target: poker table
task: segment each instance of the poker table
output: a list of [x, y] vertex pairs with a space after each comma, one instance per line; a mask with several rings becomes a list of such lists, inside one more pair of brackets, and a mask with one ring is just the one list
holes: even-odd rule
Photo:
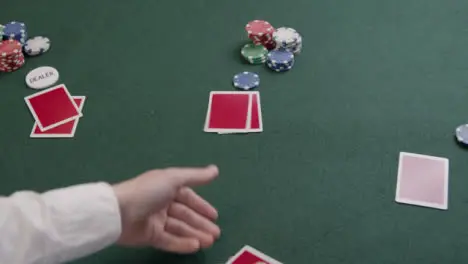
[[[42, 0], [5, 1], [1, 5], [3, 23], [13, 20], [25, 21], [30, 36], [48, 36], [53, 45], [49, 53], [29, 59], [21, 69], [13, 73], [0, 74], [0, 172], [1, 176], [0, 193], [6, 195], [22, 189], [42, 191], [74, 184], [97, 181], [118, 182], [132, 177], [148, 169], [172, 166], [200, 166], [212, 163], [219, 165], [220, 176], [213, 184], [196, 189], [219, 210], [222, 236], [212, 248], [190, 255], [169, 254], [152, 249], [129, 249], [115, 246], [73, 263], [223, 263], [246, 243], [285, 263], [412, 263], [463, 263], [468, 261], [468, 174], [468, 152], [454, 141], [454, 128], [468, 120], [468, 1], [424, 1], [326, 0], [152, 1], [90, 0], [74, 1]], [[71, 139], [30, 139], [29, 135], [34, 121], [22, 98], [35, 92], [25, 86], [24, 78], [28, 71], [44, 65], [57, 67], [61, 80], [73, 95], [86, 95], [87, 99], [75, 137]], [[223, 135], [204, 133], [203, 128], [210, 91], [232, 91], [232, 76], [241, 70], [259, 73], [264, 132], [243, 135]], [[445, 157], [450, 160], [449, 207], [447, 211], [399, 204], [394, 201], [399, 153], [402, 151]], [[241, 59], [240, 48], [248, 40], [243, 26], [252, 19], [265, 19], [275, 27], [290, 26], [302, 33], [304, 46], [292, 70], [286, 73], [276, 73], [263, 66], [248, 64]]]

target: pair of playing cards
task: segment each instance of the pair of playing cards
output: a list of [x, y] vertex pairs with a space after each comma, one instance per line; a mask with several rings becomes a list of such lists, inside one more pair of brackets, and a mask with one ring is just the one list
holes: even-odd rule
[[35, 120], [30, 136], [33, 138], [67, 138], [74, 137], [79, 120], [83, 116], [82, 111], [86, 98], [85, 96], [71, 96], [68, 90], [64, 84], [60, 84], [60, 85], [47, 89], [29, 96], [25, 97], [25, 101], [31, 113]]
[[208, 108], [204, 129], [205, 132], [215, 132], [221, 134], [244, 133], [259, 132], [263, 132], [263, 126], [260, 99], [260, 95], [258, 91], [243, 91], [237, 92], [219, 91], [215, 91], [210, 93]]
[[396, 202], [446, 210], [448, 207], [448, 194], [449, 172], [449, 160], [445, 158], [402, 152], [401, 152], [399, 158], [399, 163], [397, 184], [396, 193]]
[[263, 253], [258, 250], [253, 248], [253, 247], [246, 245], [238, 252], [232, 257], [229, 260], [226, 264], [282, 264], [282, 263]]

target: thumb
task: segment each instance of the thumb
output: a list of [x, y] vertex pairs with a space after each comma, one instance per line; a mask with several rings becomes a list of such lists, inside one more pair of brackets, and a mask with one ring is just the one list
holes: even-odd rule
[[171, 178], [175, 180], [175, 184], [179, 187], [187, 186], [190, 187], [202, 185], [207, 184], [213, 180], [218, 176], [219, 172], [217, 166], [212, 165], [202, 168], [170, 168], [165, 170], [171, 177]]

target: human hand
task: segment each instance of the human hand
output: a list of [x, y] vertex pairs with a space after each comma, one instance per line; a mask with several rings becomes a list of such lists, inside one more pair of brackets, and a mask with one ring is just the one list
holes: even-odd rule
[[132, 179], [113, 186], [120, 207], [122, 226], [122, 233], [117, 244], [129, 246], [150, 246], [167, 251], [179, 253], [192, 253], [197, 251], [201, 248], [209, 248], [220, 235], [220, 229], [214, 222], [218, 216], [216, 209], [193, 191], [190, 187], [206, 184], [218, 177], [218, 168], [212, 165], [205, 168], [172, 168], [148, 171]]

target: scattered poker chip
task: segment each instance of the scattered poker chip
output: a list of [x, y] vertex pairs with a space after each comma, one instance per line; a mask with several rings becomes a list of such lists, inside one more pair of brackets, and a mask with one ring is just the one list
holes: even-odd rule
[[51, 86], [57, 82], [59, 78], [59, 74], [57, 70], [55, 68], [47, 66], [43, 66], [32, 70], [26, 75], [25, 79], [27, 86], [33, 89], [43, 89]]
[[2, 36], [3, 40], [16, 40], [23, 44], [25, 43], [28, 37], [27, 33], [26, 26], [24, 23], [16, 21], [12, 21], [4, 25], [3, 33]]
[[252, 43], [244, 45], [241, 51], [242, 56], [250, 63], [253, 64], [261, 64], [265, 62], [268, 51], [264, 46], [260, 45], [256, 45]]
[[27, 40], [23, 48], [25, 53], [30, 56], [36, 56], [42, 54], [46, 52], [50, 49], [50, 41], [47, 37], [37, 36]]
[[468, 146], [468, 124], [465, 124], [458, 126], [455, 131], [455, 136], [458, 142], [460, 143]]
[[259, 86], [260, 82], [260, 78], [259, 78], [258, 74], [257, 74], [250, 72], [244, 72], [236, 74], [233, 78], [233, 84], [236, 88], [244, 90], [250, 90], [255, 88]]

